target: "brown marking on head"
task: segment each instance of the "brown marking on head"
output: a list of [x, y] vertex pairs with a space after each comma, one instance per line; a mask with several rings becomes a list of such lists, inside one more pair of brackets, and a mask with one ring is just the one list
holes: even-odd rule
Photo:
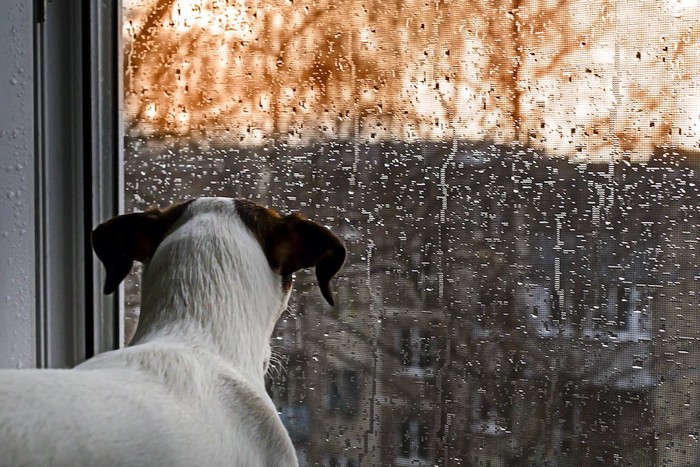
[[195, 200], [191, 200], [165, 209], [151, 209], [145, 212], [121, 215], [113, 218], [101, 224], [93, 230], [91, 237], [93, 249], [105, 267], [106, 273], [104, 288], [104, 293], [109, 294], [115, 291], [121, 282], [131, 270], [134, 261], [143, 262], [153, 256], [166, 234], [183, 213], [189, 204]]
[[329, 282], [343, 266], [347, 253], [343, 242], [327, 228], [307, 219], [298, 212], [283, 216], [272, 210], [246, 200], [236, 199], [235, 203], [239, 215], [256, 237], [263, 248], [270, 267], [283, 277], [283, 281], [290, 285], [289, 276], [296, 271], [314, 266], [319, 287], [324, 298], [333, 307], [334, 302]]

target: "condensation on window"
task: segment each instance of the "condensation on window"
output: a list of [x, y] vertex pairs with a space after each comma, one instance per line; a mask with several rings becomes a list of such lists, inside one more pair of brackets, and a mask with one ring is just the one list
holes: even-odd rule
[[[698, 254], [700, 211], [700, 5], [694, 0], [596, 0], [370, 1], [123, 0], [124, 86], [126, 207], [130, 211], [206, 195], [247, 197], [285, 212], [298, 210], [332, 228], [349, 246], [349, 261], [337, 281], [337, 306], [331, 310], [314, 290], [311, 274], [299, 273], [289, 312], [279, 321], [273, 337], [276, 356], [266, 384], [304, 465], [344, 466], [377, 465], [700, 465], [700, 273]], [[138, 314], [138, 279], [133, 275], [127, 286], [127, 330], [131, 333]]]

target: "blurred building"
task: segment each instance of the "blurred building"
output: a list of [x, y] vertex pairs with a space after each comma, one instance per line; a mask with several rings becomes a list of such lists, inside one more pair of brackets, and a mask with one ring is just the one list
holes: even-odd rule
[[[345, 238], [350, 251], [349, 262], [336, 282], [337, 306], [330, 310], [317, 292], [311, 274], [299, 273], [291, 314], [280, 321], [274, 337], [282, 365], [271, 373], [269, 388], [305, 464], [336, 466], [383, 465], [519, 465], [526, 463], [561, 465], [691, 465], [699, 461], [696, 367], [698, 361], [697, 310], [698, 169], [682, 155], [660, 153], [647, 164], [577, 164], [528, 151], [493, 145], [383, 144], [368, 146], [331, 143], [290, 150], [275, 162], [262, 151], [235, 149], [235, 157], [222, 157], [220, 165], [191, 176], [188, 159], [199, 155], [187, 147], [174, 147], [158, 157], [189, 191], [211, 190], [224, 195], [246, 194], [275, 206], [290, 205], [330, 225]], [[319, 179], [328, 180], [331, 189], [315, 190]], [[233, 149], [209, 148], [227, 155]], [[155, 173], [142, 175], [152, 181]]]

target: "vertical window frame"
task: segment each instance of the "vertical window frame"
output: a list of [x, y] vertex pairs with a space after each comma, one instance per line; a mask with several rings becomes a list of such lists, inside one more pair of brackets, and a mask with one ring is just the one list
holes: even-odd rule
[[[86, 234], [99, 223], [124, 211], [123, 108], [123, 61], [121, 28], [122, 22], [122, 0], [111, 0], [105, 1], [91, 0], [88, 14], [84, 16], [86, 23], [84, 27], [89, 29], [89, 44], [84, 53], [90, 56], [89, 79], [90, 117], [84, 124], [92, 130], [89, 140], [90, 148], [84, 155], [91, 165], [85, 179], [86, 193], [89, 187], [90, 211], [85, 212], [90, 221]], [[85, 254], [90, 266], [86, 276], [89, 294], [86, 299], [93, 302], [88, 305], [90, 311], [85, 317], [92, 317], [92, 339], [87, 338], [88, 354], [92, 344], [92, 354], [124, 347], [124, 300], [123, 285], [111, 296], [105, 296], [102, 292], [105, 276], [104, 271], [92, 253], [91, 244], [87, 244]]]
[[90, 231], [100, 222], [122, 211], [121, 72], [120, 0], [79, 2], [45, 2], [39, 0], [35, 3], [34, 50], [35, 88], [34, 100], [35, 122], [35, 168], [36, 294], [36, 366], [42, 368], [71, 367], [94, 355], [123, 345], [121, 292], [105, 297], [100, 291], [105, 275], [91, 250]]

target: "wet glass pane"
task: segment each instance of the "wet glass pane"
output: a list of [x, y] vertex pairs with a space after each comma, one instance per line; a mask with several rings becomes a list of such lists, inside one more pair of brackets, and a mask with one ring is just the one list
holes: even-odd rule
[[[700, 465], [700, 272], [698, 254], [700, 211], [700, 6], [695, 0], [271, 1], [123, 0], [125, 169], [125, 199], [128, 212], [204, 195], [246, 197], [285, 212], [298, 210], [336, 231], [348, 245], [350, 259], [337, 281], [337, 306], [331, 310], [321, 299], [310, 273], [298, 273], [290, 310], [278, 323], [273, 339], [276, 356], [267, 386], [295, 445], [302, 465], [348, 466], [371, 465]], [[138, 276], [133, 275], [127, 287], [126, 330], [132, 333], [138, 316]]]

